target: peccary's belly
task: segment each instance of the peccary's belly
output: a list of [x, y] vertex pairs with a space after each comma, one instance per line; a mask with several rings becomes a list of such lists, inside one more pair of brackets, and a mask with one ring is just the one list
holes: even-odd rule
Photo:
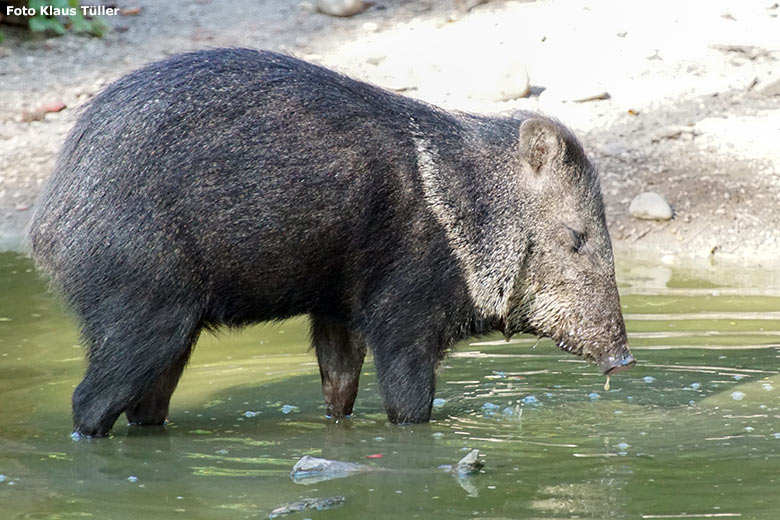
[[[279, 186], [279, 178], [285, 177], [278, 173], [273, 178], [253, 186], [251, 190], [223, 189], [206, 197], [192, 207], [176, 211], [191, 215], [186, 224], [188, 237], [181, 247], [193, 249], [187, 262], [202, 273], [204, 287], [216, 310], [224, 314], [218, 321], [228, 322], [259, 321], [322, 310], [329, 313], [343, 313], [344, 299], [355, 263], [360, 256], [359, 236], [362, 225], [359, 209], [349, 195], [347, 188], [331, 181], [307, 186], [302, 183]], [[232, 196], [237, 191], [242, 195]]]

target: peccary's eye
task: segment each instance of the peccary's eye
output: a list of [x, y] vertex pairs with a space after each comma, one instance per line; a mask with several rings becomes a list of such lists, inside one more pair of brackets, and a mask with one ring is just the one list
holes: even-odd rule
[[582, 248], [584, 247], [585, 243], [585, 235], [581, 232], [571, 228], [567, 226], [569, 232], [572, 240], [572, 252], [578, 253], [582, 252]]

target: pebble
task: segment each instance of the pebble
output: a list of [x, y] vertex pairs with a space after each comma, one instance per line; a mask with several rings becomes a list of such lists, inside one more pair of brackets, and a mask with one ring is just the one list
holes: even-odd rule
[[655, 192], [643, 192], [632, 199], [629, 206], [629, 211], [632, 217], [639, 219], [650, 220], [667, 220], [671, 219], [673, 215], [673, 211], [670, 205], [663, 196]]
[[352, 16], [364, 10], [365, 6], [363, 0], [316, 0], [316, 6], [317, 10], [327, 15], [339, 17], [347, 17]]
[[780, 96], [780, 78], [778, 78], [773, 81], [760, 82], [759, 85], [758, 92], [766, 96]]

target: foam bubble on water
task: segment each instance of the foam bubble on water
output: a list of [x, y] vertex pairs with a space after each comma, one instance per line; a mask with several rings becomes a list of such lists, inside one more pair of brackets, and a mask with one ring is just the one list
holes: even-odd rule
[[771, 383], [763, 383], [762, 385], [762, 389], [763, 389], [766, 391], [771, 391], [774, 389]]
[[599, 394], [595, 392], [591, 392], [588, 396], [591, 400], [597, 400], [600, 398], [600, 394]]
[[746, 426], [744, 429], [745, 431], [750, 432], [754, 431], [754, 428], [750, 426]]
[[246, 411], [244, 414], [244, 416], [248, 418], [252, 418], [257, 416], [259, 412], [253, 411]]
[[70, 434], [70, 438], [74, 441], [78, 441], [81, 439], [81, 435], [77, 432], [76, 433], [75, 431]]
[[439, 408], [444, 406], [446, 402], [446, 400], [442, 398], [437, 398], [433, 400], [433, 407]]
[[776, 432], [773, 434], [774, 438], [779, 439], [780, 439], [780, 432]]
[[292, 412], [296, 412], [299, 411], [299, 407], [292, 405], [286, 404], [282, 406], [281, 410], [283, 414], [288, 414]]
[[436, 432], [432, 434], [432, 437], [436, 439], [440, 439], [444, 437], [444, 433], [440, 432]]
[[616, 444], [616, 447], [622, 451], [628, 450], [627, 449], [631, 446], [627, 443], [623, 442]]
[[130, 482], [133, 483], [137, 482], [138, 478], [137, 476], [130, 476], [126, 479]]
[[536, 404], [538, 403], [538, 399], [533, 395], [528, 395], [523, 398], [522, 401], [525, 404]]
[[732, 399], [737, 401], [742, 400], [745, 396], [746, 395], [742, 392], [738, 391], [734, 391], [731, 395]]
[[6, 479], [7, 478], [6, 475], [2, 474], [0, 474], [0, 482], [4, 482]]
[[648, 384], [650, 384], [654, 382], [655, 380], [655, 378], [651, 376], [645, 376], [643, 379], [644, 382]]
[[735, 375], [734, 374], [733, 379], [738, 381], [744, 378], [744, 376], [742, 375]]
[[693, 383], [690, 386], [691, 389], [697, 391], [701, 388], [701, 384], [697, 382]]
[[482, 410], [486, 411], [487, 412], [492, 412], [500, 408], [499, 405], [488, 402], [487, 402], [482, 405]]

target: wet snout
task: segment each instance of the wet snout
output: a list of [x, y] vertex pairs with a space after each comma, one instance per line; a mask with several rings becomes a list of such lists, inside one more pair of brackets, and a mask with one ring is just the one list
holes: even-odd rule
[[613, 375], [631, 368], [636, 364], [636, 361], [626, 347], [622, 352], [617, 355], [613, 355], [611, 354], [603, 359], [599, 364], [600, 367], [604, 375]]

